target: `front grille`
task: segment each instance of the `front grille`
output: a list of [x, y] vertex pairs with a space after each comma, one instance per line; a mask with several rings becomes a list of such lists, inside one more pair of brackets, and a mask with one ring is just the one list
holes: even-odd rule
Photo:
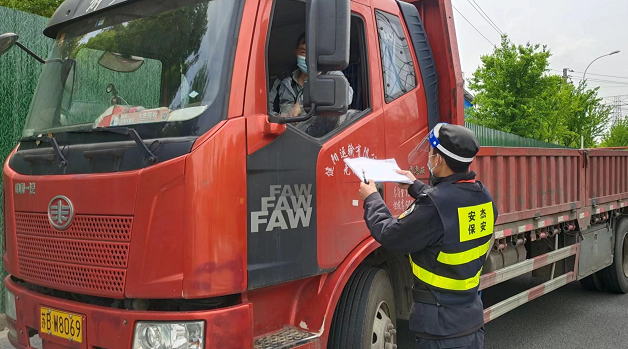
[[50, 260], [85, 265], [99, 266], [119, 268], [126, 268], [127, 264], [129, 245], [124, 243], [120, 243], [89, 241], [81, 241], [65, 239], [39, 237], [24, 235], [17, 235], [18, 250], [21, 256], [35, 258], [39, 258], [43, 257]]
[[126, 271], [106, 268], [87, 267], [35, 259], [20, 257], [19, 260], [21, 276], [26, 280], [37, 280], [40, 285], [48, 286], [72, 292], [114, 297], [123, 295]]
[[47, 214], [29, 213], [18, 213], [16, 215], [16, 229], [19, 233], [44, 236], [57, 237], [66, 237], [80, 239], [107, 240], [108, 241], [130, 241], [131, 228], [133, 219], [129, 217], [86, 216], [80, 215], [75, 216], [72, 223], [66, 230], [62, 231], [57, 230], [50, 225]]
[[17, 249], [19, 261], [20, 277], [31, 283], [67, 291], [105, 297], [122, 298], [124, 291], [133, 217], [93, 216], [75, 216], [71, 225], [64, 231], [57, 230], [50, 225], [47, 214], [16, 212]]

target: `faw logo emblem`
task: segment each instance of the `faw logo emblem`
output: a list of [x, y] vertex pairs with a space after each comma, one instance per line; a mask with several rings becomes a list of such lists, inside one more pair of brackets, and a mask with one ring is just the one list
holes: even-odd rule
[[74, 211], [73, 206], [71, 202], [67, 197], [61, 195], [53, 198], [50, 202], [48, 206], [48, 219], [52, 226], [58, 230], [63, 230], [67, 228], [71, 223], [74, 215]]
[[312, 184], [303, 184], [299, 185], [271, 185], [269, 188], [270, 196], [261, 198], [261, 211], [251, 212], [251, 233], [256, 233], [260, 231], [273, 231], [276, 227], [282, 230], [293, 229], [300, 227], [309, 227], [312, 213], [312, 193], [311, 195]]

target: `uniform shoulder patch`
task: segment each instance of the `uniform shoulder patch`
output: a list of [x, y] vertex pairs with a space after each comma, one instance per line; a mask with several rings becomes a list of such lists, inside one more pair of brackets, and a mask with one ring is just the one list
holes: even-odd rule
[[398, 219], [401, 219], [407, 216], [414, 211], [415, 207], [415, 206], [414, 202], [410, 207], [399, 216]]

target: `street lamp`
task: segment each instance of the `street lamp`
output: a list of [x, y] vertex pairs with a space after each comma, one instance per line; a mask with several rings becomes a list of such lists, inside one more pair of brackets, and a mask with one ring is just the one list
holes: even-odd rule
[[[611, 53], [600, 56], [593, 60], [587, 67], [584, 72], [582, 82], [583, 84], [586, 83], [586, 74], [590, 66], [596, 61], [601, 58], [619, 53], [621, 52], [618, 50], [616, 50], [612, 52]], [[582, 134], [581, 136], [581, 148], [585, 147], [584, 146], [584, 138]]]
[[582, 81], [583, 80], [584, 82], [586, 78], [586, 75], [587, 71], [592, 64], [597, 60], [604, 57], [620, 53], [619, 49], [608, 54], [603, 55], [595, 59], [589, 64], [585, 70]]

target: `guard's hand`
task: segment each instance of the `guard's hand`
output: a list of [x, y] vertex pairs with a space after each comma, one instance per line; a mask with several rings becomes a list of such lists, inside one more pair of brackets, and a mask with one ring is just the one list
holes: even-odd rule
[[359, 194], [361, 199], [364, 200], [369, 196], [372, 194], [377, 192], [377, 188], [375, 183], [372, 179], [369, 179], [367, 184], [361, 181], [360, 185]]
[[[397, 173], [404, 175], [410, 180], [413, 182], [417, 180], [416, 179], [412, 172], [408, 171], [401, 170], [397, 170]], [[410, 186], [410, 184], [400, 183], [399, 182], [398, 186], [403, 189], [407, 190]]]

